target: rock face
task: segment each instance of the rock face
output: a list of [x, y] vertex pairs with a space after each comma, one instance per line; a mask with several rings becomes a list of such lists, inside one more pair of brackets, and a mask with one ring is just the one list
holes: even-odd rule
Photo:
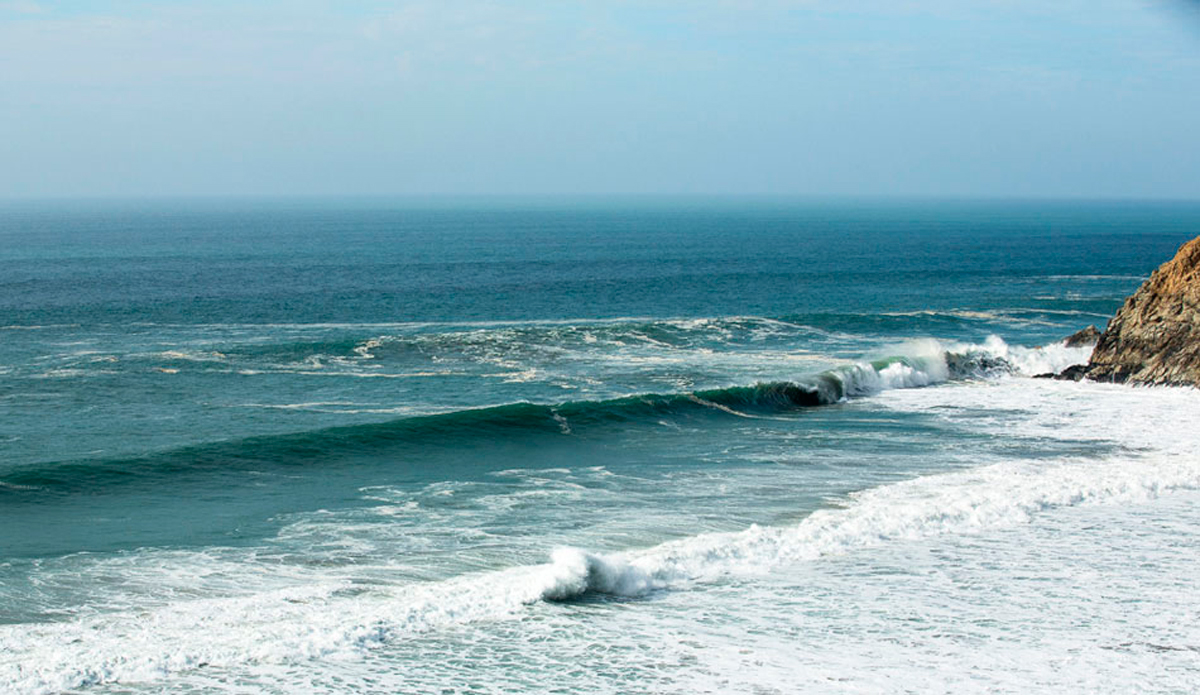
[[1200, 386], [1200, 236], [1184, 245], [1173, 259], [1160, 267], [1124, 304], [1101, 335], [1087, 367], [1086, 378], [1098, 381], [1126, 382], [1134, 384], [1181, 385]]
[[1078, 347], [1096, 344], [1101, 336], [1101, 332], [1094, 325], [1090, 325], [1085, 328], [1073, 334], [1065, 339], [1064, 343], [1066, 347]]

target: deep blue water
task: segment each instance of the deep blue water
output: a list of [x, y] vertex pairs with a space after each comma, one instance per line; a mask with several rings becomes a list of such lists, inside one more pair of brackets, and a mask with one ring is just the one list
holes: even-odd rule
[[[1060, 306], [1029, 288], [1062, 289], [1053, 275], [1137, 275], [1146, 273], [1196, 228], [1197, 207], [1183, 204], [1051, 203], [865, 203], [788, 204], [782, 202], [596, 203], [446, 207], [235, 203], [230, 210], [215, 202], [85, 205], [62, 210], [51, 204], [12, 204], [4, 210], [1, 312], [10, 325], [169, 323], [352, 323], [483, 321], [629, 317], [756, 316], [1009, 307], [1017, 299], [1034, 309]], [[1110, 299], [1102, 294], [1073, 298], [1072, 307], [1101, 308], [1088, 301]]]

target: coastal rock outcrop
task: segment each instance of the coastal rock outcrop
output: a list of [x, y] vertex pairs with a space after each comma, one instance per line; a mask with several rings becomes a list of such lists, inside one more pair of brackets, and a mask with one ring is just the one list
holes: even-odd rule
[[1090, 325], [1085, 328], [1073, 334], [1065, 339], [1064, 343], [1066, 347], [1081, 347], [1091, 345], [1095, 345], [1099, 340], [1101, 333], [1095, 325]]
[[1152, 385], [1200, 385], [1200, 236], [1182, 246], [1174, 258], [1161, 266], [1123, 305], [1100, 336], [1086, 370], [1086, 378], [1097, 381]]

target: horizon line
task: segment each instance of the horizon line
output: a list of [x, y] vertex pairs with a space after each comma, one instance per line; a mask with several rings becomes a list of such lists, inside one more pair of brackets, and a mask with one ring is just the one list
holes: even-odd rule
[[237, 202], [366, 202], [503, 201], [548, 202], [637, 200], [642, 201], [686, 201], [690, 202], [751, 200], [785, 202], [878, 202], [1043, 203], [1067, 202], [1076, 203], [1157, 203], [1200, 204], [1200, 197], [1158, 196], [1123, 196], [1078, 194], [1050, 195], [1009, 194], [785, 193], [708, 192], [692, 193], [642, 192], [530, 193], [466, 193], [438, 192], [434, 193], [185, 193], [25, 195], [11, 196], [0, 195], [0, 205], [31, 203], [149, 203], [226, 201]]

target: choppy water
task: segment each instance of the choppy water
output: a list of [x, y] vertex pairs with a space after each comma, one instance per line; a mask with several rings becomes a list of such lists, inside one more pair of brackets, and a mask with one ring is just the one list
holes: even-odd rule
[[1181, 204], [577, 201], [573, 202], [12, 204], [0, 210], [0, 692], [88, 692], [1194, 692], [1200, 685], [1197, 533], [1200, 469], [1200, 398], [1195, 391], [1052, 382], [1028, 377], [1085, 360], [1087, 351], [1062, 347], [1061, 337], [1107, 318], [1154, 267], [1200, 229], [1200, 208]]

